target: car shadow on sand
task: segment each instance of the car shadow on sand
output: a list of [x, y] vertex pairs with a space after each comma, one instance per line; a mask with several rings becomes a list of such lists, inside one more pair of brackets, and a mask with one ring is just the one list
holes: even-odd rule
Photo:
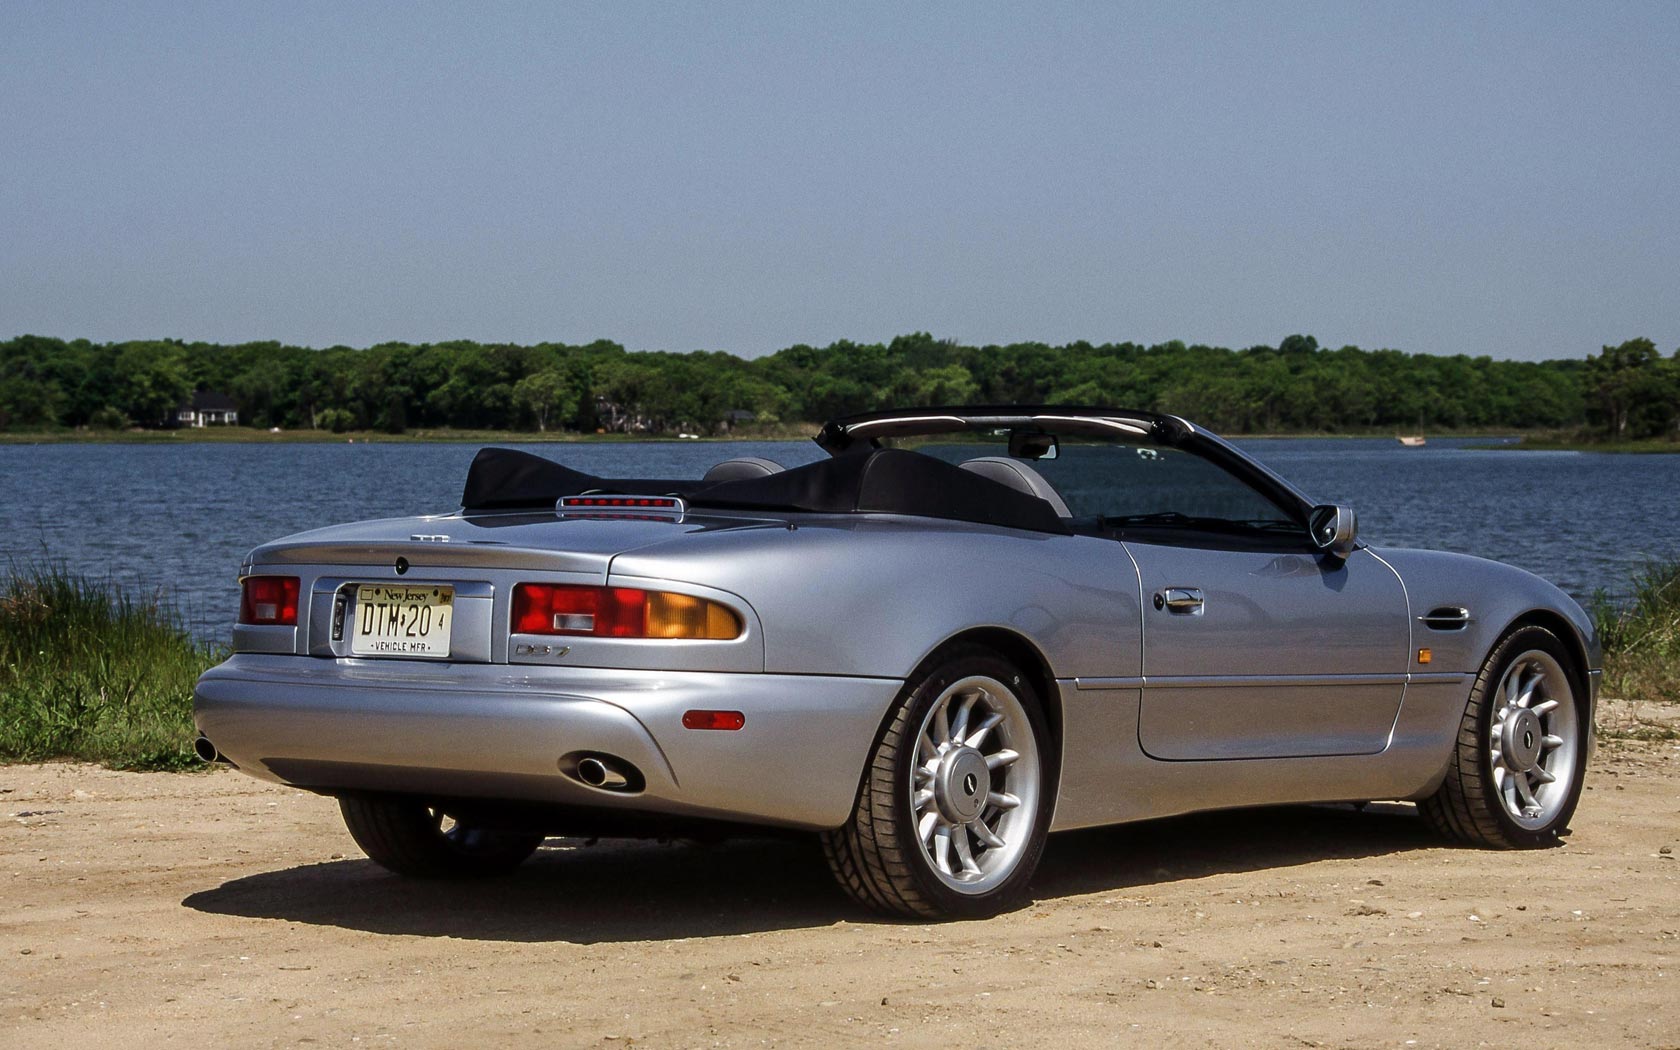
[[[553, 840], [512, 876], [479, 882], [429, 882], [400, 879], [364, 859], [337, 860], [243, 877], [188, 896], [182, 905], [204, 913], [270, 919], [383, 933], [499, 941], [588, 943], [689, 938], [825, 926], [840, 921], [886, 921], [850, 903], [832, 881], [813, 838], [740, 839], [718, 844]], [[1267, 871], [1331, 859], [1368, 858], [1439, 845], [1408, 807], [1379, 804], [1359, 813], [1350, 807], [1287, 807], [1207, 814], [1053, 835], [1034, 882], [1033, 897], [1041, 902], [1082, 894], [1139, 889], [1220, 874]]]

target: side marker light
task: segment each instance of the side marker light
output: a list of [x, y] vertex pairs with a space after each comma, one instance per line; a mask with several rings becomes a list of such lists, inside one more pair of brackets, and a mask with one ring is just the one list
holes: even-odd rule
[[741, 729], [744, 725], [744, 713], [736, 711], [712, 710], [689, 710], [682, 715], [682, 723], [685, 728], [693, 730], [719, 730], [732, 731]]

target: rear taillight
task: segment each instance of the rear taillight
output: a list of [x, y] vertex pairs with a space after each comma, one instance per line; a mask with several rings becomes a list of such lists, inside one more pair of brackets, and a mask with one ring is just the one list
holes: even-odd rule
[[250, 576], [243, 579], [239, 623], [249, 625], [296, 625], [300, 579], [292, 576]]
[[689, 595], [629, 588], [527, 583], [516, 586], [513, 596], [512, 632], [519, 634], [567, 635], [626, 638], [659, 638], [729, 640], [739, 637], [743, 631], [740, 615], [721, 603]]

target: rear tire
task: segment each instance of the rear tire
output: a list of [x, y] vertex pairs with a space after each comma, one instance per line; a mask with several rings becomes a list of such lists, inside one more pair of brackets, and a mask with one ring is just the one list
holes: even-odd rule
[[985, 917], [1020, 905], [1042, 854], [1054, 803], [1057, 766], [1052, 740], [1034, 687], [1018, 669], [985, 648], [963, 644], [935, 656], [906, 685], [875, 745], [849, 823], [821, 836], [825, 856], [839, 883], [858, 901], [880, 912], [917, 918]]
[[369, 858], [395, 874], [417, 878], [441, 879], [481, 878], [507, 874], [529, 858], [544, 840], [541, 835], [492, 831], [459, 823], [442, 810], [415, 801], [378, 797], [346, 796], [339, 799], [342, 816], [352, 837]]
[[1473, 685], [1445, 779], [1435, 794], [1418, 805], [1422, 816], [1444, 837], [1477, 846], [1505, 849], [1543, 848], [1557, 844], [1579, 802], [1591, 730], [1584, 681], [1569, 651], [1555, 634], [1541, 626], [1525, 626], [1512, 631], [1494, 648]]

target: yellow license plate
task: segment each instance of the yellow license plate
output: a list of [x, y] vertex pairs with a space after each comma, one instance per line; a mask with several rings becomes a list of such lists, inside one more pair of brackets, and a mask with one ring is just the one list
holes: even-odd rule
[[454, 608], [452, 587], [428, 585], [359, 584], [356, 589], [351, 651], [353, 655], [439, 659], [448, 657]]

